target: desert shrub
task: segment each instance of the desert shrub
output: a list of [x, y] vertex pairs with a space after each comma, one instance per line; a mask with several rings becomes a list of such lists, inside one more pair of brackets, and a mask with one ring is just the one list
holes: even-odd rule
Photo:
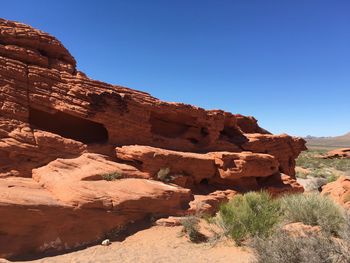
[[327, 178], [331, 177], [335, 177], [334, 170], [333, 170], [330, 168], [315, 168], [317, 169], [312, 169], [308, 175], [308, 176], [313, 177]]
[[314, 150], [308, 150], [310, 151], [306, 151], [302, 152], [296, 160], [296, 165], [299, 166], [306, 168], [319, 168], [323, 167], [323, 165], [324, 159], [320, 158], [319, 159], [320, 155], [324, 153], [324, 151]]
[[254, 249], [257, 263], [337, 263], [350, 262], [350, 256], [349, 243], [322, 235], [318, 234], [314, 234], [309, 236], [292, 236], [281, 230], [279, 230], [268, 238], [264, 239], [257, 237], [256, 236], [250, 244]]
[[281, 213], [280, 209], [280, 205], [278, 201], [271, 198], [269, 194], [265, 192], [251, 192], [241, 196], [237, 196], [229, 202], [220, 207], [218, 218], [218, 223], [223, 229], [226, 235], [235, 240], [238, 245], [246, 238], [252, 236], [258, 236], [265, 237], [269, 235], [274, 227], [279, 221]]
[[169, 182], [171, 179], [170, 174], [169, 176], [170, 172], [170, 168], [163, 168], [159, 170], [157, 174], [157, 179], [164, 182]]
[[350, 210], [345, 210], [344, 213], [345, 222], [342, 228], [338, 233], [339, 237], [340, 238], [348, 242], [349, 246], [350, 244]]
[[103, 180], [110, 181], [112, 181], [122, 178], [122, 174], [117, 172], [110, 172], [112, 173], [108, 173], [101, 175]]
[[348, 159], [336, 159], [338, 158], [330, 159], [325, 159], [321, 158], [326, 152], [327, 151], [315, 150], [308, 150], [310, 151], [305, 151], [300, 154], [296, 161], [297, 166], [300, 166], [306, 168], [318, 170], [320, 171], [315, 171], [315, 174], [319, 174], [322, 175], [322, 172], [323, 168], [333, 168], [340, 171], [349, 171], [350, 169], [350, 160]]
[[338, 170], [343, 171], [349, 171], [350, 169], [350, 160], [345, 158], [343, 159], [330, 159], [330, 163], [331, 162], [333, 167]]
[[301, 222], [307, 225], [319, 225], [324, 232], [332, 234], [338, 234], [342, 229], [345, 223], [344, 211], [341, 207], [336, 204], [330, 199], [317, 193], [312, 193], [308, 194], [302, 194], [288, 195], [281, 198], [281, 206], [284, 213], [284, 217], [287, 221], [292, 222]]
[[333, 174], [328, 177], [327, 178], [327, 183], [330, 183], [336, 181], [338, 178], [339, 177], [334, 174]]
[[206, 238], [205, 237], [199, 230], [199, 218], [198, 218], [194, 216], [188, 216], [181, 220], [181, 223], [183, 227], [183, 232], [187, 233], [190, 240], [191, 241], [195, 243], [205, 241]]

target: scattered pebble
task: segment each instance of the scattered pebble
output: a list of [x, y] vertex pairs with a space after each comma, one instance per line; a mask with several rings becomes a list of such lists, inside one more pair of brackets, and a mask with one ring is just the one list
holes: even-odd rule
[[109, 246], [111, 243], [109, 239], [106, 239], [102, 241], [101, 244], [103, 246]]

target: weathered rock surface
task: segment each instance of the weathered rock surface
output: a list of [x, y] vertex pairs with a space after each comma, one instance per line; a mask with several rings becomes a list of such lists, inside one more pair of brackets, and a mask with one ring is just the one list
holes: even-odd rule
[[[300, 151], [304, 149], [304, 140], [286, 136], [275, 136], [258, 127], [255, 119], [216, 110], [210, 111], [184, 104], [163, 102], [145, 93], [92, 80], [76, 71], [74, 59], [56, 39], [40, 31], [19, 23], [0, 20], [0, 41], [3, 51], [0, 57], [0, 98], [1, 130], [4, 145], [1, 149], [2, 154], [11, 161], [15, 158], [24, 162], [33, 163], [34, 167], [38, 165], [38, 159], [31, 160], [32, 155], [46, 156], [50, 149], [39, 149], [45, 142], [38, 141], [35, 131], [46, 131], [42, 136], [44, 141], [50, 132], [86, 144], [99, 143], [103, 142], [112, 145], [128, 145], [133, 144], [146, 145], [175, 150], [196, 152], [223, 151], [240, 152], [245, 150], [260, 153], [270, 153], [278, 158], [283, 172], [293, 176], [293, 161]], [[10, 45], [33, 52], [50, 63], [44, 64], [18, 53], [15, 48], [7, 48]], [[67, 153], [59, 151], [63, 148], [58, 146], [52, 159], [59, 157], [65, 157]], [[66, 145], [66, 150], [81, 153], [84, 149], [77, 150], [76, 145]], [[1, 167], [2, 172], [11, 172], [21, 168], [12, 167]], [[24, 149], [31, 153], [23, 153]], [[48, 162], [44, 159], [43, 164]], [[23, 149], [18, 149], [21, 145]]]
[[182, 213], [193, 198], [190, 190], [155, 181], [131, 178], [119, 179], [112, 181], [105, 181], [103, 175], [117, 172], [126, 177], [131, 173], [143, 175], [127, 165], [111, 162], [96, 154], [86, 154], [76, 159], [57, 159], [46, 166], [33, 171], [34, 180], [27, 178], [12, 177], [0, 179], [0, 257], [10, 257], [17, 254], [24, 254], [65, 250], [83, 246], [108, 237], [113, 231], [121, 228], [131, 222], [139, 220], [147, 216], [157, 216]]
[[207, 210], [212, 214], [220, 203], [228, 200], [233, 193], [265, 188], [276, 194], [288, 191], [302, 191], [302, 187], [295, 182], [295, 159], [305, 147], [303, 139], [282, 135], [273, 135], [259, 126], [254, 118], [217, 110], [207, 110], [189, 105], [163, 102], [146, 93], [93, 80], [77, 70], [75, 59], [59, 41], [48, 34], [21, 23], [0, 19], [0, 252], [0, 257], [23, 256], [47, 252], [65, 250], [100, 241], [116, 228], [123, 227], [129, 222], [141, 219], [148, 215], [177, 215], [189, 213], [196, 205], [195, 201], [189, 205], [194, 197], [204, 203]]
[[350, 159], [350, 148], [342, 148], [334, 150], [328, 152], [323, 158], [328, 159], [339, 158], [341, 159], [346, 158]]
[[217, 212], [220, 205], [221, 204], [227, 202], [232, 199], [232, 198], [238, 194], [239, 193], [233, 190], [217, 190], [217, 191], [210, 193], [206, 195], [202, 194], [203, 195], [196, 195], [194, 196], [194, 200], [190, 202], [190, 209], [189, 207], [188, 212], [189, 214], [200, 215], [213, 215]]
[[319, 177], [309, 177], [307, 178], [297, 178], [298, 183], [304, 187], [305, 192], [320, 191], [322, 190], [322, 186], [326, 185], [328, 182], [329, 181], [325, 178]]
[[281, 135], [261, 134], [244, 134], [249, 140], [242, 145], [242, 148], [245, 150], [260, 153], [265, 153], [269, 154], [273, 156], [278, 160], [280, 167], [280, 171], [285, 174], [289, 175], [295, 178], [295, 160], [298, 156], [301, 151], [306, 150], [305, 143], [304, 139], [289, 136], [285, 134]]
[[286, 193], [302, 193], [304, 192], [304, 188], [298, 183], [296, 179], [294, 179], [287, 175], [283, 174], [276, 174], [274, 175], [266, 178], [262, 178], [262, 180], [259, 180], [259, 184], [264, 190], [268, 191], [271, 195], [276, 196]]
[[348, 209], [350, 209], [350, 178], [345, 176], [341, 176], [335, 181], [327, 184], [322, 187], [322, 194], [327, 196], [334, 200], [337, 203], [343, 206]]
[[132, 163], [140, 168], [140, 170], [149, 173], [153, 178], [157, 179], [157, 175], [161, 169], [168, 169], [168, 173], [169, 177], [173, 177], [172, 180], [176, 180], [176, 176], [185, 176], [189, 177], [188, 181], [198, 184], [204, 180], [209, 180], [217, 178], [229, 180], [240, 179], [244, 177], [266, 177], [274, 174], [278, 172], [278, 162], [273, 156], [266, 154], [259, 154], [248, 152], [233, 153], [231, 152], [210, 152], [205, 154], [182, 152], [169, 150], [146, 146], [125, 146], [116, 148], [116, 154], [118, 159]]

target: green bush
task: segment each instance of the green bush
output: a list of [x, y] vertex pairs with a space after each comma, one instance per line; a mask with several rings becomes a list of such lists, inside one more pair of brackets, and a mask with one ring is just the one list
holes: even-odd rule
[[108, 173], [101, 175], [103, 180], [110, 181], [112, 181], [122, 178], [122, 174], [117, 172], [110, 172], [112, 173]]
[[[281, 228], [269, 236], [261, 237], [256, 236], [251, 240], [250, 245], [255, 249], [256, 255], [256, 262], [261, 263], [277, 263], [281, 262], [294, 263], [327, 263], [350, 262], [350, 218], [341, 207], [336, 204], [330, 199], [317, 193], [310, 194], [302, 194], [283, 196], [279, 201], [283, 215], [282, 222], [301, 222], [307, 225], [319, 225], [323, 231], [319, 233], [314, 233], [307, 236], [298, 236], [289, 234]], [[334, 235], [342, 239], [335, 238], [331, 235]]]
[[304, 194], [288, 195], [281, 198], [281, 206], [284, 213], [284, 217], [286, 221], [293, 222], [301, 222], [307, 225], [319, 225], [324, 232], [331, 234], [338, 234], [345, 225], [345, 219], [343, 209], [327, 197], [323, 196], [318, 193], [311, 193], [309, 194]]
[[223, 229], [226, 235], [235, 240], [238, 245], [246, 238], [252, 236], [258, 236], [265, 237], [269, 235], [274, 227], [279, 221], [281, 213], [280, 209], [280, 205], [278, 201], [271, 198], [269, 194], [265, 192], [251, 192], [241, 196], [237, 196], [229, 202], [221, 206], [219, 212], [218, 223]]
[[350, 262], [350, 254], [349, 243], [322, 235], [315, 234], [308, 236], [292, 236], [281, 230], [280, 230], [275, 233], [266, 239], [256, 237], [250, 244], [255, 250], [256, 262], [259, 263], [332, 263], [343, 263]]

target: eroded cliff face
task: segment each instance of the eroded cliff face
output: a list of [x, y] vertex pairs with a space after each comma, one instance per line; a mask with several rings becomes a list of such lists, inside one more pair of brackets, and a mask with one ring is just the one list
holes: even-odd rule
[[[76, 61], [68, 51], [56, 38], [24, 24], [0, 19], [0, 189], [0, 211], [0, 258], [71, 249], [100, 240], [113, 230], [149, 215], [168, 215], [192, 213], [196, 199], [213, 202], [227, 199], [223, 193], [242, 192], [250, 190], [267, 189], [276, 194], [287, 191], [299, 192], [303, 190], [294, 180], [295, 159], [305, 147], [303, 139], [282, 135], [273, 135], [259, 127], [255, 119], [218, 110], [209, 111], [186, 104], [162, 102], [146, 93], [93, 80], [76, 69]], [[106, 175], [119, 175], [116, 181], [106, 181]], [[7, 222], [16, 222], [10, 228]], [[29, 239], [28, 235], [34, 235], [36, 239]], [[56, 226], [64, 220], [64, 225]]]

